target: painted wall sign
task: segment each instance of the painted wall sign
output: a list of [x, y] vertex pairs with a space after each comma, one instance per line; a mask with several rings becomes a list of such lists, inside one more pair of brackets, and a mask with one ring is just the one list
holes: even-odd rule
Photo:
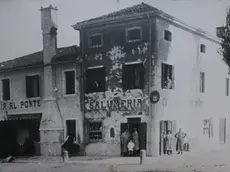
[[86, 106], [87, 109], [92, 110], [97, 110], [110, 109], [114, 110], [127, 109], [133, 109], [142, 107], [142, 99], [123, 99], [119, 100], [121, 99], [117, 100], [108, 100], [94, 101], [90, 101], [88, 105], [88, 109]]
[[160, 100], [160, 96], [159, 92], [155, 90], [156, 91], [151, 92], [150, 95], [150, 102], [155, 104]]
[[0, 105], [0, 110], [10, 110], [23, 109], [36, 108], [41, 106], [40, 101], [41, 100], [28, 100], [24, 101], [20, 101], [18, 104], [14, 102], [2, 102], [1, 100]]

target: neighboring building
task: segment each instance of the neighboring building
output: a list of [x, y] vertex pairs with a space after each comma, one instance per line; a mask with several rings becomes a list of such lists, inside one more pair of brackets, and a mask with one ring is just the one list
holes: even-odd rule
[[[84, 117], [85, 121], [84, 132], [85, 151], [87, 155], [120, 155], [121, 151], [120, 144], [120, 137], [125, 128], [132, 130], [136, 127], [140, 135], [140, 149], [147, 149], [147, 155], [152, 156], [164, 153], [163, 133], [170, 129], [174, 135], [181, 128], [188, 135], [187, 139], [191, 151], [198, 151], [218, 148], [229, 143], [228, 124], [230, 111], [229, 106], [229, 80], [228, 69], [218, 52], [219, 42], [201, 30], [190, 26], [172, 16], [144, 3], [137, 5], [112, 13], [75, 24], [73, 29], [80, 31], [80, 46], [84, 69], [85, 83], [84, 89], [85, 99], [84, 105], [85, 113]], [[158, 103], [158, 97], [158, 92], [160, 96]]]
[[74, 134], [78, 143], [83, 143], [83, 121], [80, 100], [81, 60], [78, 46], [57, 48], [56, 27], [56, 9], [51, 6], [50, 7], [41, 9], [42, 15], [43, 47], [43, 51], [31, 54], [4, 62], [0, 63], [0, 76], [1, 82], [0, 87], [0, 128], [1, 148], [0, 152], [1, 156], [7, 156], [3, 153], [15, 147], [11, 145], [17, 141], [21, 146], [24, 142], [25, 138], [30, 138], [36, 142], [36, 153], [43, 155], [61, 155], [61, 145], [68, 134], [70, 133]]

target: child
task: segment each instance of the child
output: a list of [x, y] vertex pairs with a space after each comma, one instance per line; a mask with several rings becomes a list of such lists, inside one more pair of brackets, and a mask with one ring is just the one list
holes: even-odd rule
[[130, 156], [134, 155], [133, 154], [133, 150], [135, 145], [134, 144], [132, 140], [133, 139], [131, 139], [127, 146], [128, 147], [129, 155]]

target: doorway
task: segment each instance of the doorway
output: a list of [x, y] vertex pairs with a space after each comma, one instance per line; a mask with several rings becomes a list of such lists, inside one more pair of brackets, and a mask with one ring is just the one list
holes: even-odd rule
[[[142, 149], [146, 150], [147, 130], [147, 124], [142, 122], [141, 123], [141, 118], [128, 118], [127, 121], [127, 123], [121, 123], [120, 129], [121, 133], [120, 134], [124, 133], [126, 130], [127, 129], [129, 133], [128, 139], [123, 145], [121, 141], [120, 147], [121, 145], [121, 156], [139, 156], [140, 152], [141, 148]], [[138, 144], [139, 149], [134, 151], [132, 155], [129, 155], [128, 152], [128, 148], [126, 152], [124, 148], [125, 145], [127, 148], [127, 145], [130, 140], [131, 138], [133, 142]], [[135, 130], [135, 128], [138, 134], [138, 139], [139, 140], [135, 141], [137, 139], [133, 139], [133, 134]]]
[[[165, 141], [164, 136], [167, 132], [167, 131], [171, 131], [173, 137], [175, 135], [176, 131], [176, 121], [174, 120], [163, 120], [165, 121], [160, 121], [160, 139], [159, 154], [162, 155], [166, 154], [166, 145]], [[176, 141], [174, 138], [172, 142], [172, 147], [174, 148], [176, 145]]]

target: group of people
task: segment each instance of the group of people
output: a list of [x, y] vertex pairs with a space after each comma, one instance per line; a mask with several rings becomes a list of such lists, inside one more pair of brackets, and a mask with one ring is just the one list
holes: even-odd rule
[[[186, 137], [186, 133], [183, 133], [181, 128], [180, 127], [179, 132], [177, 132], [174, 136], [176, 139], [176, 150], [178, 154], [183, 154], [183, 150], [184, 138]], [[170, 155], [171, 153], [172, 155], [172, 142], [173, 138], [172, 134], [170, 130], [168, 130], [166, 135], [164, 135], [165, 146], [166, 154]]]
[[127, 128], [121, 135], [121, 148], [122, 156], [138, 156], [139, 154], [139, 148], [140, 150], [139, 141], [139, 136], [138, 132], [136, 128], [134, 128], [134, 130], [132, 134], [131, 135]]

